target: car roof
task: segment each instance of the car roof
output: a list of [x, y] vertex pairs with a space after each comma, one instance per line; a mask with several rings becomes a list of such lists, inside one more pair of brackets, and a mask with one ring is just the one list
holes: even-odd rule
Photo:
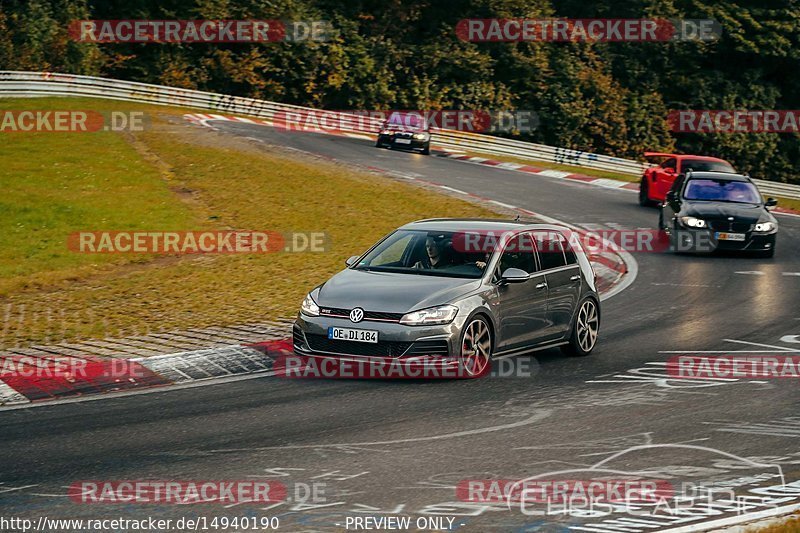
[[540, 224], [524, 221], [497, 219], [465, 218], [434, 218], [416, 221], [406, 224], [398, 229], [409, 229], [429, 231], [455, 232], [468, 230], [473, 231], [517, 231], [527, 229], [531, 230], [542, 229], [557, 229], [564, 230], [567, 228], [552, 224]]
[[687, 181], [695, 179], [703, 179], [724, 180], [728, 181], [751, 182], [751, 179], [747, 176], [739, 174], [722, 172], [700, 171], [692, 172], [687, 175]]
[[657, 152], [645, 152], [645, 157], [659, 157], [670, 158], [685, 159], [689, 158], [694, 159], [710, 161], [722, 162], [730, 164], [729, 162], [723, 159], [715, 157], [709, 156], [686, 154], [663, 153]]
[[730, 164], [729, 162], [723, 159], [718, 158], [710, 156], [688, 155], [684, 154], [675, 156], [680, 159], [694, 159], [706, 161], [710, 161], [721, 162]]

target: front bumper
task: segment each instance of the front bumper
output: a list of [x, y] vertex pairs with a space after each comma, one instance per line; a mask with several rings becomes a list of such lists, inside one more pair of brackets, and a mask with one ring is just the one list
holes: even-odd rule
[[750, 231], [746, 232], [744, 241], [722, 240], [716, 238], [716, 231], [705, 229], [695, 229], [679, 228], [673, 241], [673, 250], [678, 251], [699, 253], [719, 251], [750, 251], [757, 252], [772, 250], [775, 246], [777, 231], [770, 233], [757, 233]]
[[[293, 346], [296, 354], [308, 356], [370, 358], [417, 358], [422, 357], [445, 358], [453, 358], [458, 352], [462, 324], [458, 317], [450, 324], [427, 326], [408, 326], [393, 322], [373, 321], [365, 320], [355, 324], [348, 319], [322, 316], [311, 317], [300, 314], [293, 325]], [[373, 330], [378, 331], [378, 343], [370, 343], [329, 339], [327, 330], [331, 327], [338, 327], [354, 329]]]
[[[394, 148], [410, 150], [424, 150], [428, 148], [430, 144], [430, 140], [420, 140], [412, 138], [400, 138], [394, 135], [379, 135], [378, 142], [384, 145], [388, 145]], [[410, 143], [399, 142], [397, 141], [410, 140]]]

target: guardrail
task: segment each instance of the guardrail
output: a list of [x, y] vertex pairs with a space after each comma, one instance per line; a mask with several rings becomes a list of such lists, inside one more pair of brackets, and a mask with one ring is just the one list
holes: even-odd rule
[[[197, 108], [235, 114], [242, 114], [272, 120], [277, 114], [295, 113], [299, 115], [321, 111], [310, 108], [255, 99], [141, 83], [95, 77], [43, 72], [0, 71], [0, 97], [64, 96], [101, 98], [152, 104]], [[432, 141], [439, 146], [490, 155], [507, 155], [521, 158], [615, 172], [638, 176], [650, 165], [636, 161], [597, 154], [475, 133], [450, 130], [433, 130]], [[763, 194], [800, 199], [800, 186], [762, 180], [754, 180]], [[380, 127], [379, 121], [374, 120], [368, 123], [374, 132]], [[361, 132], [365, 129], [352, 129]]]

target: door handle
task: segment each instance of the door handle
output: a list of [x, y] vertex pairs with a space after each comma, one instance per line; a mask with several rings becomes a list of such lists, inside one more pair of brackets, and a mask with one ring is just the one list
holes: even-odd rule
[[570, 281], [576, 281], [580, 280], [580, 275], [575, 275], [571, 277], [570, 276]]
[[548, 286], [546, 282], [543, 282], [538, 284], [534, 287], [537, 289], [542, 289], [547, 287]]

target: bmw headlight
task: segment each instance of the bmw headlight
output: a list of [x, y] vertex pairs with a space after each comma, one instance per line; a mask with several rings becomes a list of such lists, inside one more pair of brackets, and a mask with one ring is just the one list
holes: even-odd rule
[[693, 228], [706, 228], [708, 223], [704, 220], [689, 216], [685, 216], [681, 218], [682, 225]]
[[769, 221], [763, 221], [765, 222], [760, 222], [755, 225], [755, 232], [764, 233], [768, 233], [773, 231], [777, 229], [777, 225], [773, 222]]
[[400, 323], [406, 325], [430, 325], [445, 324], [451, 322], [455, 317], [458, 311], [458, 307], [451, 305], [444, 305], [437, 307], [429, 308], [408, 313], [401, 318]]
[[413, 133], [413, 138], [417, 140], [421, 140], [425, 141], [428, 140], [429, 136], [428, 134], [424, 133], [415, 133], [414, 135]]
[[314, 317], [319, 316], [319, 307], [312, 297], [310, 293], [309, 293], [302, 302], [301, 307], [301, 313], [309, 316]]

